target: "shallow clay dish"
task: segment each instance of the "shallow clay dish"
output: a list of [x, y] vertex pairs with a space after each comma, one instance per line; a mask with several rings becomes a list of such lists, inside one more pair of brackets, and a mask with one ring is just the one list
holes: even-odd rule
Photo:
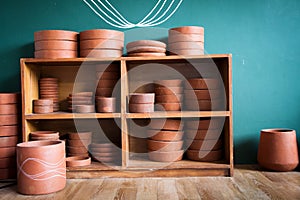
[[189, 130], [185, 130], [185, 137], [188, 139], [205, 140], [203, 139], [210, 140], [216, 140], [220, 138], [222, 133], [222, 130], [217, 129], [203, 130], [197, 130], [187, 129]]
[[74, 147], [68, 146], [67, 149], [69, 153], [76, 154], [81, 154], [89, 152], [88, 151], [87, 147], [82, 146], [84, 147]]
[[222, 95], [220, 90], [184, 90], [184, 98], [186, 99], [190, 99], [207, 100], [216, 99], [220, 99]]
[[126, 49], [129, 49], [140, 46], [150, 46], [155, 47], [166, 48], [166, 44], [162, 42], [154, 40], [139, 40], [131, 42], [130, 42], [126, 45]]
[[91, 164], [91, 158], [89, 157], [75, 156], [71, 156], [73, 157], [67, 157], [66, 160], [66, 165], [67, 167], [71, 167], [86, 166]]
[[180, 111], [181, 109], [181, 103], [158, 103], [156, 104], [155, 105], [155, 109], [158, 111]]
[[71, 139], [79, 139], [86, 140], [90, 140], [92, 136], [92, 132], [80, 132], [78, 133], [68, 133], [68, 138]]
[[18, 115], [0, 115], [0, 126], [5, 126], [14, 125], [18, 124]]
[[201, 120], [190, 120], [185, 122], [185, 127], [188, 129], [193, 129], [193, 130], [197, 129], [201, 130], [214, 129], [222, 129], [225, 119], [221, 118], [201, 118]]
[[198, 140], [194, 139], [194, 140], [187, 139], [186, 138], [185, 143], [188, 148], [188, 149], [195, 150], [218, 150], [222, 148], [223, 147], [223, 143], [221, 139], [217, 140]]
[[155, 95], [175, 95], [182, 94], [183, 90], [182, 87], [155, 87]]
[[173, 43], [182, 42], [202, 42], [203, 44], [204, 40], [204, 35], [198, 34], [184, 34], [176, 32], [171, 32], [173, 33], [169, 35], [168, 39], [168, 43], [169, 45]]
[[185, 88], [188, 89], [192, 89], [197, 90], [197, 89], [201, 90], [205, 90], [210, 89], [208, 90], [216, 89], [220, 88], [220, 81], [218, 79], [204, 78], [195, 78], [193, 79], [189, 79], [189, 80], [185, 82]]
[[34, 41], [47, 40], [62, 40], [77, 41], [78, 36], [78, 32], [62, 30], [44, 30], [40, 31], [34, 32]]
[[151, 140], [164, 141], [177, 141], [182, 140], [183, 135], [183, 131], [168, 131], [152, 130], [148, 130], [147, 133], [149, 138], [153, 139]]
[[7, 136], [13, 136], [18, 135], [18, 130], [19, 132], [18, 126], [0, 126], [0, 137]]
[[173, 42], [175, 43], [170, 43], [168, 46], [168, 47], [170, 51], [175, 50], [193, 49], [204, 49], [204, 43], [202, 42]]
[[139, 104], [135, 104], [131, 103], [130, 105], [129, 103], [129, 112], [134, 113], [145, 113], [154, 112], [154, 104], [152, 103]]
[[151, 56], [149, 57], [154, 56], [166, 56], [166, 54], [164, 53], [148, 52], [143, 52], [141, 53], [128, 53], [127, 56], [131, 57], [135, 57], [135, 56], [137, 57], [142, 56], [146, 56], [144, 57]]
[[222, 150], [210, 151], [206, 151], [192, 150], [188, 150], [186, 151], [187, 155], [187, 158], [191, 160], [198, 161], [208, 162], [217, 161], [221, 159], [222, 159], [223, 153], [223, 151]]
[[182, 130], [183, 126], [183, 122], [180, 121], [182, 120], [172, 119], [151, 119], [151, 121], [149, 125], [151, 129], [162, 130], [173, 130], [175, 131]]
[[121, 57], [123, 53], [123, 51], [122, 50], [108, 49], [93, 49], [89, 50], [80, 50], [80, 57], [85, 57], [100, 58], [104, 58], [117, 57]]
[[155, 95], [154, 93], [131, 93], [129, 96], [129, 103], [132, 104], [147, 104], [154, 103], [154, 99]]
[[0, 148], [5, 147], [12, 147], [16, 146], [16, 145], [18, 141], [18, 137], [16, 136], [9, 136], [5, 137], [0, 137]]
[[20, 94], [18, 93], [0, 93], [0, 104], [14, 104], [19, 102]]
[[154, 81], [155, 84], [166, 87], [181, 87], [182, 83], [182, 80], [180, 79], [171, 79], [169, 80], [158, 80]]
[[67, 50], [39, 50], [34, 52], [35, 58], [44, 58], [48, 59], [65, 58], [77, 58], [77, 51]]
[[17, 114], [18, 112], [18, 108], [17, 104], [0, 104], [0, 115], [4, 115], [2, 114], [6, 115]]
[[156, 95], [155, 98], [155, 102], [158, 103], [181, 103], [182, 99], [182, 95], [178, 95], [172, 94], [174, 95]]
[[95, 111], [95, 106], [93, 105], [77, 105], [76, 104], [75, 109], [77, 113], [94, 113]]
[[127, 53], [131, 54], [132, 53], [144, 53], [148, 52], [159, 53], [164, 53], [166, 52], [166, 48], [151, 46], [136, 46], [128, 49], [127, 47]]
[[177, 151], [181, 150], [183, 146], [183, 141], [160, 141], [152, 140], [148, 139], [147, 142], [149, 152], [150, 151], [157, 151], [164, 152]]
[[92, 30], [88, 30], [80, 32], [80, 38], [81, 42], [83, 40], [100, 39], [106, 39], [117, 40], [124, 41], [124, 33], [120, 31], [104, 29], [94, 29]]
[[42, 41], [37, 41], [34, 43], [35, 49], [36, 51], [41, 50], [68, 50], [77, 51], [77, 42], [73, 41], [59, 40], [44, 40]]
[[80, 43], [80, 48], [81, 50], [86, 49], [111, 49], [122, 50], [124, 46], [124, 42], [122, 40], [108, 39], [92, 39], [88, 40], [81, 40]]
[[154, 161], [161, 162], [172, 162], [182, 160], [183, 155], [184, 151], [182, 150], [178, 151], [162, 152], [156, 151], [150, 152], [148, 153], [149, 159]]
[[3, 158], [12, 157], [16, 155], [16, 148], [15, 146], [13, 147], [1, 147], [0, 150], [0, 158]]
[[9, 157], [7, 158], [0, 158], [0, 169], [9, 168], [15, 168], [16, 166], [16, 157]]

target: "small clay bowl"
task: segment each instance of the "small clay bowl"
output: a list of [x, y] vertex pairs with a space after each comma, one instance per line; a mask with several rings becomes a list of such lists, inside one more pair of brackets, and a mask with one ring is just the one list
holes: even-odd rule
[[6, 115], [17, 114], [18, 112], [18, 108], [17, 104], [0, 104], [0, 115], [4, 115], [2, 114]]
[[181, 120], [173, 119], [151, 119], [151, 121], [149, 125], [151, 129], [162, 130], [173, 130], [175, 131], [182, 130], [183, 126], [183, 121], [181, 124]]
[[166, 52], [166, 48], [151, 46], [136, 46], [128, 49], [127, 47], [127, 52], [128, 54], [137, 53], [144, 53], [148, 52], [155, 53], [164, 53]]
[[222, 148], [223, 147], [223, 143], [221, 139], [217, 140], [195, 140], [197, 139], [191, 140], [187, 139], [186, 138], [185, 143], [188, 148], [188, 149], [195, 150], [217, 150]]
[[34, 54], [35, 58], [54, 59], [63, 58], [77, 58], [77, 51], [65, 50], [38, 50], [40, 51], [35, 51]]
[[97, 87], [98, 88], [114, 88], [117, 82], [117, 80], [104, 80], [100, 79], [102, 80], [96, 81]]
[[68, 138], [72, 140], [74, 139], [77, 140], [75, 139], [84, 140], [91, 140], [92, 134], [92, 132], [80, 132], [78, 133], [68, 133]]
[[0, 126], [5, 126], [14, 125], [18, 124], [18, 115], [0, 115]]
[[6, 137], [0, 137], [0, 145], [1, 149], [3, 147], [12, 147], [16, 146], [16, 145], [18, 142], [18, 137], [16, 136], [8, 136]]
[[185, 137], [188, 139], [204, 140], [216, 140], [220, 138], [222, 133], [222, 129], [217, 129], [201, 130], [197, 130], [187, 129], [189, 130], [185, 130]]
[[147, 133], [149, 138], [153, 139], [151, 140], [164, 141], [177, 141], [182, 140], [183, 135], [183, 131], [168, 131], [152, 130], [148, 130]]
[[200, 130], [217, 129], [222, 129], [224, 121], [224, 119], [220, 118], [203, 118], [199, 121], [200, 120], [190, 120], [185, 122], [185, 126], [187, 129], [191, 129], [195, 130], [196, 129]]
[[205, 100], [220, 99], [221, 97], [221, 91], [219, 90], [184, 90], [184, 98], [187, 99], [192, 99]]
[[112, 113], [116, 111], [116, 99], [113, 97], [98, 97], [96, 98], [97, 108], [97, 112], [104, 113]]
[[113, 88], [105, 88], [99, 87], [101, 88], [96, 88], [96, 96], [105, 97], [111, 97], [113, 92]]
[[131, 103], [130, 105], [129, 103], [129, 112], [134, 113], [145, 113], [154, 112], [154, 105], [153, 103], [143, 104], [135, 104]]
[[33, 109], [34, 113], [38, 114], [42, 114], [51, 113], [53, 112], [53, 105], [48, 105], [50, 106], [34, 106]]
[[13, 136], [18, 135], [19, 130], [18, 127], [19, 126], [0, 126], [0, 137], [7, 136]]
[[68, 146], [67, 149], [69, 153], [75, 154], [80, 153], [78, 154], [88, 153], [88, 149], [85, 147], [72, 147]]
[[34, 43], [35, 49], [36, 51], [41, 50], [68, 50], [77, 51], [77, 45], [78, 45], [76, 41], [57, 40], [56, 40], [45, 40], [41, 41], [37, 41]]
[[70, 140], [69, 138], [68, 143], [68, 145], [71, 147], [88, 147], [91, 142], [91, 139], [86, 140], [80, 139], [74, 140], [76, 139]]
[[169, 45], [173, 43], [182, 42], [200, 42], [204, 43], [204, 35], [198, 34], [184, 34], [180, 33], [172, 32], [173, 33], [169, 35], [168, 39], [168, 43]]
[[154, 93], [131, 93], [129, 96], [129, 104], [147, 104], [154, 103], [154, 99], [155, 95]]
[[130, 49], [134, 47], [143, 46], [148, 46], [157, 47], [166, 48], [166, 44], [162, 42], [154, 40], [139, 40], [135, 41], [127, 43], [126, 48], [126, 49]]
[[182, 87], [155, 87], [155, 95], [175, 95], [182, 94], [183, 90]]
[[14, 146], [12, 147], [1, 147], [0, 150], [0, 158], [14, 157], [16, 154], [16, 147]]
[[186, 89], [203, 90], [210, 90], [219, 89], [221, 85], [220, 80], [211, 78], [194, 78], [192, 79], [188, 79], [185, 83], [185, 87]]
[[148, 155], [150, 160], [160, 162], [172, 162], [182, 160], [183, 155], [184, 151], [182, 150], [178, 151], [162, 152], [157, 151], [149, 152]]
[[187, 158], [191, 160], [197, 161], [208, 162], [217, 161], [221, 159], [222, 159], [223, 153], [223, 151], [221, 150], [211, 151], [207, 151], [191, 150], [187, 150]]
[[124, 41], [124, 33], [120, 31], [113, 30], [101, 29], [91, 29], [93, 30], [88, 30], [80, 32], [80, 41], [86, 40], [97, 39], [106, 39], [117, 40]]
[[182, 95], [156, 95], [155, 98], [155, 102], [158, 103], [180, 103], [182, 100]]
[[120, 78], [120, 74], [117, 72], [108, 72], [104, 71], [106, 72], [97, 72], [96, 75], [97, 81], [98, 79], [109, 80], [118, 80]]
[[150, 151], [157, 151], [164, 152], [177, 151], [181, 150], [183, 146], [183, 142], [182, 140], [178, 141], [160, 141], [152, 140], [148, 139], [147, 142], [149, 152]]
[[95, 111], [95, 106], [93, 105], [77, 105], [76, 104], [75, 109], [77, 113], [94, 113]]
[[68, 156], [70, 157], [77, 156], [85, 157], [89, 157], [89, 153], [88, 152], [86, 153], [72, 153], [68, 152]]
[[204, 28], [199, 26], [183, 26], [181, 27], [177, 27], [169, 29], [169, 34], [173, 34], [171, 33], [174, 32], [186, 34], [198, 34], [203, 35], [204, 33]]
[[198, 42], [191, 41], [187, 42], [178, 42], [170, 43], [168, 46], [168, 47], [170, 51], [182, 49], [204, 49], [204, 42]]
[[66, 160], [66, 166], [69, 167], [73, 167], [86, 166], [91, 164], [91, 159], [90, 157], [76, 156], [70, 156], [72, 157], [67, 157]]
[[62, 40], [73, 41], [77, 41], [78, 33], [78, 32], [62, 30], [44, 30], [40, 31], [34, 32], [34, 41], [47, 40]]
[[158, 103], [156, 104], [155, 105], [155, 110], [160, 111], [180, 111], [181, 109], [181, 103]]
[[97, 58], [110, 58], [121, 57], [123, 53], [123, 51], [122, 50], [108, 49], [93, 49], [89, 50], [81, 50], [80, 53], [80, 57], [84, 57]]
[[122, 40], [106, 39], [92, 39], [88, 40], [81, 40], [80, 43], [80, 48], [81, 50], [88, 49], [111, 49], [122, 50], [124, 46], [124, 42]]
[[9, 157], [7, 158], [0, 158], [0, 169], [7, 168], [12, 168], [16, 167], [16, 157]]
[[19, 102], [19, 97], [20, 97], [19, 93], [0, 93], [0, 104], [14, 104]]
[[16, 168], [2, 168], [4, 169], [0, 169], [0, 180], [7, 179], [15, 179], [17, 174], [17, 172]]

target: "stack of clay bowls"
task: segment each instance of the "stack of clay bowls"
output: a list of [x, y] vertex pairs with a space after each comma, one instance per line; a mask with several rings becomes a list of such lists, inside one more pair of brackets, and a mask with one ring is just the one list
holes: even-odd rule
[[15, 178], [16, 174], [16, 164], [15, 160], [16, 152], [16, 147], [18, 140], [18, 134], [19, 130], [18, 123], [18, 112], [19, 94], [13, 93], [0, 93], [0, 179], [8, 179]]
[[68, 147], [67, 145], [68, 156], [81, 156], [88, 157], [89, 155], [88, 151], [88, 147], [91, 143], [92, 139], [92, 133], [90, 132], [79, 132], [77, 133], [69, 133], [68, 136]]
[[116, 84], [120, 78], [120, 72], [119, 67], [113, 64], [108, 65], [104, 64], [102, 64], [97, 66], [96, 67], [96, 96], [103, 97], [111, 97], [112, 95]]
[[96, 111], [100, 113], [112, 113], [116, 111], [116, 98], [112, 97], [96, 97]]
[[148, 152], [149, 159], [154, 161], [161, 162], [170, 162], [177, 161], [181, 160], [184, 152], [182, 149], [183, 145], [183, 139], [182, 141], [183, 133], [183, 123], [181, 123], [181, 120], [175, 119], [152, 119], [149, 125], [151, 129], [148, 132], [148, 141], [147, 141], [149, 153]]
[[221, 159], [223, 155], [223, 141], [221, 135], [222, 130], [223, 126], [223, 120], [225, 119], [219, 118], [201, 118], [200, 120], [196, 119], [197, 120], [190, 120], [185, 122], [185, 136], [186, 134], [185, 144], [188, 149], [187, 152], [187, 158], [191, 160], [200, 161], [216, 161]]
[[93, 103], [93, 93], [91, 92], [80, 92], [78, 93], [72, 93], [67, 97], [68, 105], [68, 109], [70, 112], [85, 113], [94, 113], [95, 111], [95, 107]]
[[127, 56], [165, 56], [166, 48], [166, 44], [162, 42], [153, 40], [137, 40], [139, 41], [134, 41], [127, 44], [126, 46], [127, 52]]
[[39, 31], [34, 33], [35, 58], [46, 58], [50, 59], [63, 58], [76, 58], [78, 53], [77, 52], [77, 40], [78, 34], [77, 32], [61, 30], [42, 30], [44, 31]]
[[179, 111], [181, 110], [182, 92], [182, 80], [178, 79], [175, 79], [171, 80], [164, 80], [154, 81], [155, 85], [155, 106], [156, 110], [161, 111]]
[[124, 33], [119, 31], [102, 29], [96, 29], [94, 30], [89, 30], [81, 32], [80, 33], [80, 57], [105, 58], [103, 57], [121, 57], [123, 52], [124, 42]]
[[30, 133], [30, 140], [32, 141], [49, 140], [59, 140], [59, 132], [53, 131], [35, 131]]
[[173, 28], [169, 30], [168, 45], [168, 50], [170, 54], [181, 55], [186, 56], [199, 55], [203, 55], [204, 53], [204, 29], [203, 27], [191, 26], [184, 26], [186, 27], [181, 27]]
[[53, 111], [53, 100], [51, 99], [40, 99], [38, 100], [33, 100], [33, 112], [37, 114], [41, 114], [52, 113]]
[[154, 112], [154, 100], [155, 94], [153, 93], [131, 93], [129, 96], [129, 112], [136, 113], [145, 113]]
[[119, 148], [115, 146], [115, 144], [107, 142], [108, 143], [93, 143], [89, 145], [89, 149], [92, 156], [93, 160], [103, 163], [107, 164], [110, 163], [114, 163], [116, 164], [120, 162], [121, 156]]
[[223, 107], [225, 107], [224, 105], [225, 103], [225, 99], [221, 97], [223, 96], [221, 90], [220, 91], [221, 86], [220, 82], [218, 79], [210, 78], [194, 78], [186, 81], [185, 84], [184, 98], [185, 106], [187, 110], [206, 111], [217, 110]]
[[59, 92], [58, 79], [56, 78], [41, 78], [39, 81], [39, 95], [40, 99], [52, 99], [53, 101], [53, 110], [54, 112], [59, 111]]

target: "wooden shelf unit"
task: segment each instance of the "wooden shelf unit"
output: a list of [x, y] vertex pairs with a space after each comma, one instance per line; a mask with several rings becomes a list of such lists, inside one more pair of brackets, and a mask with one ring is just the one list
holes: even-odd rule
[[[57, 130], [63, 135], [71, 131], [76, 131], [76, 122], [84, 124], [88, 127], [92, 127], [96, 120], [99, 124], [108, 124], [109, 127], [113, 123], [118, 127], [115, 134], [108, 136], [116, 144], [122, 149], [122, 162], [117, 166], [111, 168], [100, 163], [94, 162], [89, 166], [68, 168], [68, 178], [118, 177], [127, 177], [162, 176], [160, 177], [171, 176], [175, 177], [184, 176], [233, 176], [233, 140], [232, 117], [232, 81], [231, 73], [232, 69], [231, 58], [231, 54], [217, 54], [215, 55], [208, 55], [185, 57], [175, 56], [153, 57], [123, 57], [116, 59], [112, 58], [100, 59], [83, 58], [69, 59], [46, 59], [24, 58], [20, 59], [21, 67], [22, 99], [22, 117], [23, 129], [22, 131], [23, 141], [28, 141], [30, 132], [38, 130]], [[138, 120], [142, 121], [146, 121], [152, 118], [178, 118], [185, 120], [192, 118], [202, 118], [204, 117], [224, 117], [225, 121], [223, 129], [224, 159], [217, 162], [198, 162], [185, 159], [181, 161], [168, 164], [150, 161], [144, 156], [139, 156], [139, 152], [145, 152], [145, 138], [140, 138], [136, 141], [130, 134], [130, 122]], [[195, 72], [195, 69], [201, 73], [211, 73], [218, 74], [223, 81], [227, 101], [225, 110], [211, 111], [190, 111], [184, 110], [180, 111], [168, 112], [156, 111], [152, 113], [129, 113], [128, 108], [127, 95], [132, 92], [151, 92], [151, 84], [154, 80], [178, 78], [189, 78], [200, 77], [199, 73]], [[40, 77], [50, 76], [59, 78], [60, 82], [59, 93], [59, 99], [62, 103], [72, 91], [86, 91], [94, 85], [96, 80], [95, 73], [95, 65], [100, 64], [108, 64], [113, 62], [118, 65], [120, 71], [118, 113], [95, 113], [85, 114], [73, 113], [62, 111], [49, 114], [34, 114], [32, 111], [32, 100], [38, 99], [39, 95], [38, 88], [38, 81]], [[85, 73], [85, 77], [78, 80], [77, 75], [80, 73]], [[166, 73], [157, 73], [159, 69]], [[218, 67], [210, 67], [213, 65]]]

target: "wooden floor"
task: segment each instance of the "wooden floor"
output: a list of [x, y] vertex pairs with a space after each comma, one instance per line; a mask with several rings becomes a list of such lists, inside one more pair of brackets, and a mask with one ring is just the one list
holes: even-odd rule
[[[112, 199], [161, 199], [165, 200], [186, 199], [251, 199], [287, 199], [289, 200], [300, 199], [300, 172], [292, 172], [284, 173], [259, 171], [255, 166], [239, 166], [235, 168], [234, 178], [214, 177], [188, 178], [151, 178], [119, 179], [115, 178], [93, 179], [68, 179], [66, 188], [62, 191], [50, 195], [32, 196], [27, 196], [16, 193], [16, 186], [12, 186], [0, 189], [0, 199], [7, 200], [11, 199], [15, 200], [20, 199], [56, 199], [70, 199], [74, 200], [97, 199], [103, 200]], [[2, 182], [0, 186], [5, 185]]]

